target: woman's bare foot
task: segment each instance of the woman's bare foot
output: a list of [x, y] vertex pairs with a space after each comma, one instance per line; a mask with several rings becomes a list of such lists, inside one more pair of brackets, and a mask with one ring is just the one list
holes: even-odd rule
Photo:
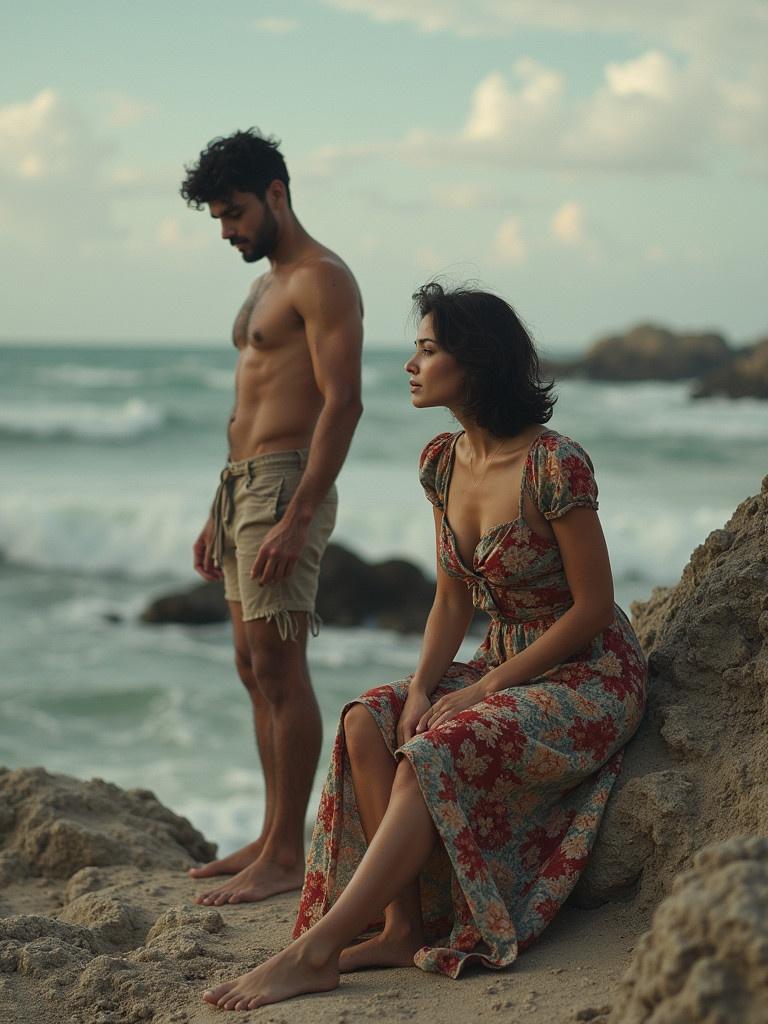
[[376, 967], [402, 967], [413, 966], [413, 956], [424, 944], [423, 936], [418, 936], [412, 931], [404, 931], [396, 934], [384, 931], [369, 939], [344, 949], [340, 954], [339, 969], [341, 973]]
[[209, 862], [199, 867], [190, 868], [187, 873], [194, 878], [205, 878], [226, 875], [235, 875], [252, 863], [257, 860], [263, 845], [263, 840], [260, 838], [255, 841], [243, 847], [224, 858]]
[[230, 982], [225, 983], [205, 992], [202, 998], [207, 1002], [226, 1010], [247, 1010], [282, 1001], [301, 994], [332, 990], [339, 985], [339, 971], [334, 962], [313, 962], [306, 943], [298, 941], [253, 970]]
[[291, 868], [259, 858], [226, 882], [214, 889], [199, 896], [195, 902], [208, 906], [217, 906], [245, 902], [259, 902], [271, 896], [301, 888], [304, 880], [304, 865], [302, 860]]

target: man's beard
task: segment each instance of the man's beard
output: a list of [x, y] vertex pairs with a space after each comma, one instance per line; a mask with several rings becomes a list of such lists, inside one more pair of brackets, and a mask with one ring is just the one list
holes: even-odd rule
[[241, 253], [243, 261], [249, 263], [256, 262], [272, 254], [277, 244], [278, 234], [278, 224], [269, 207], [264, 205], [264, 217], [259, 234], [251, 246]]

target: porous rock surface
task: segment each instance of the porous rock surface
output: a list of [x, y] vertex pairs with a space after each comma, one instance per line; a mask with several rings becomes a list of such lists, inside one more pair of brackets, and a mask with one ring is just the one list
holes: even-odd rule
[[215, 849], [187, 820], [172, 813], [145, 790], [124, 791], [100, 780], [85, 782], [37, 769], [0, 770], [0, 912], [13, 904], [18, 893], [31, 887], [47, 905], [44, 913], [12, 913], [0, 919], [0, 1023], [26, 1024], [26, 1020], [52, 1020], [75, 1024], [137, 1024], [144, 1021], [187, 1021], [188, 1013], [177, 1009], [198, 1000], [203, 981], [230, 967], [232, 957], [219, 936], [225, 925], [218, 911], [200, 906], [165, 907], [162, 897], [193, 862], [213, 857]]
[[643, 936], [609, 1017], [610, 1024], [764, 1024], [768, 1017], [768, 838], [733, 839], [704, 848], [695, 856], [693, 867], [676, 878], [670, 894], [655, 912], [650, 931]]
[[764, 478], [761, 494], [743, 501], [724, 528], [716, 530], [693, 553], [676, 587], [656, 589], [648, 602], [634, 605], [634, 625], [649, 659], [649, 695], [647, 716], [627, 751], [622, 772], [609, 804], [591, 857], [573, 898], [586, 907], [636, 895], [647, 906], [655, 905], [669, 891], [675, 874], [689, 867], [694, 852], [712, 842], [737, 835], [768, 835], [768, 477]]
[[168, 810], [147, 790], [125, 790], [99, 779], [84, 782], [64, 775], [52, 775], [41, 768], [11, 770], [0, 768], [0, 883], [28, 877], [68, 879], [84, 867], [127, 864], [142, 868], [178, 868], [213, 857], [216, 849], [185, 819]]

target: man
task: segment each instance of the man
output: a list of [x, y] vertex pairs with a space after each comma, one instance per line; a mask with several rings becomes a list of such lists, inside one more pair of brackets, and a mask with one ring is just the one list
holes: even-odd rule
[[321, 744], [321, 722], [306, 663], [307, 632], [318, 630], [314, 606], [321, 557], [335, 521], [336, 497], [334, 485], [362, 410], [360, 395], [362, 303], [353, 274], [338, 256], [308, 235], [292, 210], [287, 168], [277, 143], [252, 129], [210, 142], [182, 183], [181, 196], [198, 210], [206, 203], [211, 216], [220, 222], [222, 238], [237, 249], [246, 263], [268, 258], [271, 269], [256, 280], [235, 321], [232, 340], [240, 353], [235, 375], [235, 405], [228, 427], [229, 455], [210, 515], [194, 545], [194, 569], [207, 580], [223, 579], [232, 619], [237, 671], [250, 697], [266, 792], [265, 815], [260, 837], [231, 855], [190, 870], [191, 877], [233, 876], [200, 896], [196, 902], [208, 905], [255, 901], [302, 886], [304, 867], [304, 820]]

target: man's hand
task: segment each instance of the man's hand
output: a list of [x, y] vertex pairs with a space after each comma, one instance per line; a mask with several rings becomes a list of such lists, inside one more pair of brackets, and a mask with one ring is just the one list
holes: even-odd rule
[[277, 582], [287, 577], [293, 570], [305, 546], [309, 525], [303, 525], [296, 521], [289, 523], [284, 517], [266, 535], [259, 549], [258, 555], [250, 571], [251, 579], [258, 579], [260, 585]]
[[193, 546], [193, 565], [196, 572], [206, 580], [210, 582], [221, 580], [223, 576], [221, 569], [215, 566], [212, 558], [214, 535], [214, 526], [212, 517], [209, 517]]
[[417, 726], [422, 717], [431, 709], [431, 702], [428, 696], [421, 691], [409, 688], [406, 701], [397, 724], [396, 733], [398, 747], [409, 741], [417, 731]]
[[418, 723], [416, 731], [422, 733], [445, 723], [467, 709], [481, 702], [488, 696], [483, 678], [477, 682], [452, 693], [446, 695], [425, 711]]

